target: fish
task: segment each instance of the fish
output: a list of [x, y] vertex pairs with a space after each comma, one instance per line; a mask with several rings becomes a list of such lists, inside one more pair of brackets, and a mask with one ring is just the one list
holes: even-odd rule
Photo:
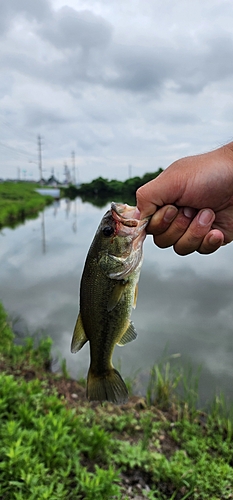
[[124, 404], [128, 399], [128, 390], [119, 372], [113, 367], [112, 356], [116, 344], [122, 346], [136, 339], [137, 335], [134, 325], [130, 319], [132, 308], [136, 307], [139, 277], [143, 258], [143, 243], [146, 236], [145, 228], [149, 221], [150, 217], [140, 219], [140, 212], [134, 207], [121, 203], [112, 202], [110, 208], [104, 215], [99, 225], [87, 255], [80, 283], [80, 309], [74, 330], [71, 345], [71, 352], [76, 354], [89, 340], [90, 348], [90, 365], [87, 377], [87, 398], [91, 401], [107, 401], [117, 404]]

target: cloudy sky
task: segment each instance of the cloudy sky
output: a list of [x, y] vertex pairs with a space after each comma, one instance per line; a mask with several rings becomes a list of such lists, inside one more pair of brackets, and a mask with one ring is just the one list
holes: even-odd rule
[[0, 109], [1, 125], [0, 152], [0, 177], [16, 178], [20, 170], [21, 177], [38, 179], [38, 135], [41, 136], [44, 177], [49, 177], [52, 168], [60, 180], [64, 179], [64, 163], [72, 167], [71, 152], [75, 151], [76, 180], [87, 182], [100, 175], [109, 178], [126, 179], [130, 173], [134, 176], [166, 166], [179, 157], [213, 149], [233, 139], [233, 101], [232, 97], [233, 79], [233, 0], [148, 0], [144, 2], [136, 0], [8, 0], [0, 2]]

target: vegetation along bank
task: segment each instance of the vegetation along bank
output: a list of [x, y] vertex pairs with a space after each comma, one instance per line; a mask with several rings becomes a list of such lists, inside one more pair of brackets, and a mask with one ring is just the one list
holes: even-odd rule
[[[0, 228], [4, 226], [9, 226], [13, 227], [24, 220], [29, 217], [36, 217], [39, 211], [43, 209], [47, 205], [53, 202], [52, 196], [43, 196], [35, 191], [42, 186], [33, 183], [25, 182], [13, 182], [5, 181], [0, 184]], [[134, 205], [136, 200], [135, 197], [136, 190], [143, 184], [157, 176], [163, 169], [159, 169], [156, 173], [147, 173], [142, 177], [136, 177], [128, 179], [124, 182], [116, 180], [110, 180], [100, 177], [88, 183], [82, 183], [79, 187], [71, 185], [67, 187], [61, 187], [61, 195], [73, 199], [78, 196], [84, 201], [88, 201], [100, 207], [104, 206], [107, 202], [112, 200], [125, 202]]]
[[173, 390], [179, 377], [169, 373], [169, 367], [153, 367], [146, 398], [132, 397], [127, 405], [117, 406], [110, 404], [97, 405], [86, 401], [84, 384], [70, 379], [63, 361], [61, 375], [50, 372], [51, 360], [51, 339], [45, 338], [35, 345], [30, 337], [20, 346], [15, 341], [11, 325], [4, 310], [0, 304], [0, 500], [11, 500], [59, 500], [90, 500], [129, 499], [182, 500], [228, 500], [233, 498], [233, 419], [231, 413], [225, 415], [223, 401], [217, 397], [208, 413], [196, 409], [192, 399], [193, 384], [186, 386], [186, 399], [179, 400]]
[[158, 176], [163, 171], [161, 168], [154, 172], [145, 173], [142, 177], [137, 176], [127, 179], [126, 181], [110, 180], [100, 177], [95, 179], [89, 183], [83, 183], [78, 186], [71, 185], [67, 188], [64, 188], [64, 194], [72, 199], [78, 196], [82, 198], [82, 200], [90, 202], [100, 207], [104, 206], [109, 201], [116, 201], [127, 202], [128, 204], [135, 205], [136, 201], [135, 193], [139, 187]]
[[7, 226], [14, 226], [19, 222], [23, 222], [28, 217], [37, 216], [38, 212], [54, 200], [51, 196], [43, 196], [36, 192], [36, 188], [41, 187], [35, 183], [19, 182], [2, 182], [0, 185], [0, 227]]

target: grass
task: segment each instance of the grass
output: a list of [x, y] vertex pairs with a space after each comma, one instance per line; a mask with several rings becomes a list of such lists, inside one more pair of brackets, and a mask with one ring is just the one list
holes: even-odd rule
[[[85, 388], [77, 382], [69, 379], [64, 362], [61, 375], [51, 373], [51, 340], [45, 337], [35, 346], [30, 338], [22, 347], [14, 343], [14, 336], [5, 312], [0, 306], [0, 486], [0, 500], [56, 500], [60, 499], [71, 500], [147, 499], [152, 500], [228, 500], [233, 498], [233, 420], [231, 412], [226, 410], [224, 397], [216, 398], [209, 413], [195, 409], [193, 395], [190, 401], [178, 399], [174, 391], [178, 388], [182, 378], [177, 368], [173, 374], [168, 360], [163, 364], [155, 366], [152, 370], [146, 398], [132, 397], [127, 405], [122, 406], [89, 404], [85, 398]], [[196, 386], [196, 380], [191, 386], [192, 392]], [[188, 377], [184, 385], [188, 391]]]
[[0, 227], [7, 226], [14, 226], [19, 222], [23, 222], [27, 216], [36, 216], [40, 210], [41, 210], [53, 200], [50, 196], [42, 196], [34, 190], [38, 187], [34, 184], [23, 182], [4, 182], [0, 184]]
[[[184, 412], [186, 406], [189, 414], [194, 413], [199, 405], [199, 381], [201, 368], [198, 369], [196, 374], [194, 374], [190, 365], [182, 367], [180, 366], [174, 366], [171, 362], [173, 359], [179, 357], [179, 355], [172, 355], [170, 356], [164, 355], [161, 361], [153, 366], [150, 371], [148, 384], [146, 394], [146, 400], [149, 405], [158, 405], [165, 410], [170, 407], [173, 402], [176, 404], [179, 403], [179, 407]], [[226, 411], [226, 405], [224, 402], [225, 409]]]

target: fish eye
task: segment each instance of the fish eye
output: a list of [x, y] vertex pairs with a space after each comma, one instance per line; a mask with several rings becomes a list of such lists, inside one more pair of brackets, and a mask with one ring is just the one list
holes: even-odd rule
[[103, 234], [107, 237], [111, 236], [114, 232], [114, 228], [110, 226], [105, 226], [103, 229]]

